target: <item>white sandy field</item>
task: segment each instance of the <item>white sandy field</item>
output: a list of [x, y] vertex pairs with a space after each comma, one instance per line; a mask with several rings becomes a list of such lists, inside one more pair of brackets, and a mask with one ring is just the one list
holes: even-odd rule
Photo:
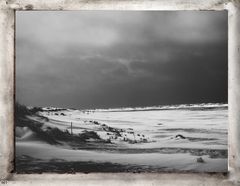
[[[68, 162], [95, 162], [96, 164], [106, 162], [124, 165], [133, 165], [141, 167], [150, 167], [162, 171], [182, 171], [205, 172], [227, 172], [227, 119], [227, 104], [198, 104], [193, 105], [185, 105], [158, 107], [93, 110], [77, 110], [73, 109], [53, 110], [56, 108], [41, 108], [44, 109], [35, 115], [27, 116], [30, 120], [43, 123], [42, 128], [43, 131], [48, 128], [57, 128], [63, 131], [68, 130], [70, 134], [72, 124], [72, 135], [78, 135], [87, 131], [94, 131], [102, 139], [111, 143], [95, 145], [96, 148], [88, 148], [82, 147], [80, 143], [78, 148], [74, 148], [61, 141], [61, 145], [53, 145], [38, 139], [33, 131], [27, 127], [16, 127], [16, 154], [17, 158], [27, 156], [38, 159], [39, 164], [57, 159]], [[86, 143], [94, 144], [96, 139], [89, 139]], [[49, 119], [44, 121], [41, 116]]]

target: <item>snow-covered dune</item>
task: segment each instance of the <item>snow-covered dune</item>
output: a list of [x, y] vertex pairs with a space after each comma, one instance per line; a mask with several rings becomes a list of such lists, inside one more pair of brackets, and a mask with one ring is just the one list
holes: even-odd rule
[[[219, 172], [227, 171], [227, 104], [197, 104], [195, 105], [181, 105], [163, 106], [139, 108], [133, 108], [86, 110], [62, 109], [50, 107], [48, 108], [42, 108], [34, 114], [27, 114], [24, 122], [28, 122], [27, 127], [22, 124], [16, 126], [16, 145], [17, 165], [17, 170], [21, 171], [32, 170], [31, 167], [21, 166], [25, 156], [34, 158], [31, 162], [35, 162], [40, 167], [42, 162], [52, 162], [53, 159], [60, 159], [66, 162], [76, 162], [115, 163], [126, 166], [137, 166], [140, 171], [196, 171]], [[74, 171], [87, 171], [80, 168]], [[39, 168], [38, 171], [44, 171]], [[54, 140], [55, 144], [48, 142], [53, 142]]]

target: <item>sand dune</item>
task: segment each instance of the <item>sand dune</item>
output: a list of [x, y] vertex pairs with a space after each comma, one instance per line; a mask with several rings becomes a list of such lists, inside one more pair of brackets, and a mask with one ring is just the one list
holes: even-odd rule
[[[78, 162], [80, 167], [75, 167], [74, 171], [87, 171], [86, 166], [81, 169], [81, 165], [91, 164], [102, 165], [109, 163], [108, 171], [117, 171], [115, 166], [119, 165], [119, 171], [133, 171], [137, 170], [142, 172], [147, 171], [190, 171], [222, 172], [227, 171], [227, 110], [224, 104], [223, 107], [218, 106], [211, 109], [205, 109], [194, 106], [194, 110], [185, 109], [157, 110], [138, 110], [131, 111], [127, 110], [115, 111], [82, 111], [70, 109], [43, 108], [39, 111], [33, 114], [26, 114], [22, 120], [19, 120], [16, 129], [16, 143], [17, 171], [22, 172], [34, 171], [32, 168], [33, 164], [38, 167], [37, 171], [44, 171], [48, 162], [49, 164], [48, 171], [53, 165], [55, 170], [62, 171], [62, 164], [69, 162]], [[25, 161], [26, 157], [30, 158], [28, 167]], [[56, 164], [58, 160], [62, 161]]]

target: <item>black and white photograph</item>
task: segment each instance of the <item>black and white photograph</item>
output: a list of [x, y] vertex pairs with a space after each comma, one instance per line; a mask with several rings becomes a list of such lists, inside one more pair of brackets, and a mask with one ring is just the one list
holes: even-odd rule
[[140, 11], [81, 10], [77, 11], [16, 11], [15, 112], [15, 165], [16, 173], [42, 173], [46, 172], [63, 173], [115, 173], [119, 172], [142, 173], [169, 172], [227, 172], [228, 168], [228, 36], [228, 18], [227, 11]]

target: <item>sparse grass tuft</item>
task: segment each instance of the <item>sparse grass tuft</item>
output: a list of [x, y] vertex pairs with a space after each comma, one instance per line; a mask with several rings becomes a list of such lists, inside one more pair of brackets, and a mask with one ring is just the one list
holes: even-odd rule
[[83, 133], [79, 134], [79, 137], [84, 140], [93, 139], [97, 140], [101, 140], [100, 136], [95, 132], [93, 131], [84, 131]]

